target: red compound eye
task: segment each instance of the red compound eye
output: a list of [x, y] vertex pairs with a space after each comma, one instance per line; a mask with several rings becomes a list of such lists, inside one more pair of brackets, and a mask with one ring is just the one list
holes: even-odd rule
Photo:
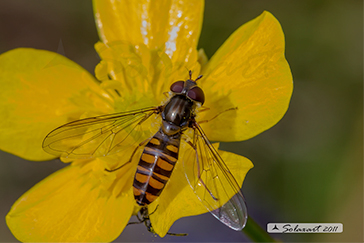
[[188, 91], [187, 96], [193, 100], [201, 103], [202, 104], [204, 103], [205, 99], [204, 93], [203, 90], [199, 87], [197, 86], [193, 88]]
[[181, 93], [184, 87], [184, 83], [186, 82], [183, 81], [178, 81], [174, 83], [173, 83], [170, 88], [171, 91], [177, 93]]

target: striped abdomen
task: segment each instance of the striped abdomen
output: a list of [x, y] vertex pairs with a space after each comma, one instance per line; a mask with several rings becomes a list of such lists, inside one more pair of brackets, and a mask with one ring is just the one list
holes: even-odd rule
[[160, 194], [164, 188], [170, 177], [178, 158], [178, 153], [180, 141], [180, 133], [172, 137], [165, 135], [162, 130], [159, 130], [148, 143], [145, 147], [140, 159], [135, 176], [133, 185], [135, 201], [142, 206], [147, 205], [154, 201]]

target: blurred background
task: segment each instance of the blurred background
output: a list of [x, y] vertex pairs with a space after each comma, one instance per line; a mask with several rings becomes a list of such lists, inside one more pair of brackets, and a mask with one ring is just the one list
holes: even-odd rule
[[[231, 0], [227, 1], [209, 0], [206, 3], [204, 23], [199, 44], [210, 58], [231, 33], [241, 25], [261, 14], [263, 10], [268, 10], [280, 21], [286, 37], [286, 57], [291, 67], [294, 80], [294, 90], [290, 107], [284, 118], [274, 127], [252, 139], [243, 142], [222, 144], [223, 149], [248, 157], [256, 165], [248, 174], [244, 183], [243, 190], [248, 205], [249, 215], [265, 229], [268, 222], [311, 223], [344, 223], [344, 232], [340, 234], [276, 234], [271, 236], [282, 241], [297, 242], [363, 242], [363, 48], [363, 2], [359, 0], [303, 0], [299, 1], [283, 0], [272, 1], [268, 0], [255, 1]], [[93, 18], [91, 1], [83, 0], [76, 1], [66, 0], [13, 0], [0, 2], [0, 53], [19, 47], [31, 47], [59, 52], [82, 66], [93, 74], [99, 59], [93, 47], [98, 38]], [[16, 199], [42, 179], [65, 165], [59, 161], [43, 162], [30, 162], [0, 151], [0, 242], [17, 242], [6, 226], [4, 217]], [[187, 237], [166, 236], [162, 239], [149, 233], [143, 225], [131, 225], [126, 228], [117, 241], [142, 242], [241, 242], [249, 240], [240, 232], [233, 232], [208, 214], [177, 220], [170, 232], [189, 233]]]

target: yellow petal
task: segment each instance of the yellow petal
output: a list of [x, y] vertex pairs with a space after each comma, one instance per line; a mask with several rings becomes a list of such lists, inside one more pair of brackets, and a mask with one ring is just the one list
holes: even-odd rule
[[196, 48], [202, 24], [204, 1], [200, 0], [153, 0], [131, 1], [93, 0], [96, 24], [101, 40], [105, 43], [116, 41], [126, 41], [134, 45], [138, 45], [143, 43], [151, 49], [159, 49], [163, 50], [167, 53], [174, 63], [180, 63], [177, 65], [182, 66], [190, 60], [196, 61]]
[[[279, 23], [270, 12], [265, 12], [258, 17], [242, 26], [230, 36], [228, 40], [224, 43], [203, 69], [204, 78], [199, 82], [205, 91], [206, 103], [203, 105], [211, 110], [199, 113], [199, 120], [207, 120], [219, 115], [215, 119], [201, 125], [210, 139], [217, 141], [238, 141], [248, 139], [268, 129], [277, 123], [284, 115], [288, 107], [293, 87], [291, 71], [284, 55], [284, 36]], [[226, 110], [237, 107], [237, 110]]]
[[109, 113], [111, 109], [111, 102], [107, 95], [98, 85], [95, 80], [88, 72], [78, 65], [59, 54], [41, 50], [21, 48], [9, 51], [0, 56], [0, 84], [1, 88], [0, 97], [0, 148], [5, 151], [30, 160], [46, 160], [54, 157], [42, 151], [42, 142], [44, 138], [51, 130], [65, 123], [79, 118], [82, 113], [95, 111]]
[[[150, 217], [153, 229], [159, 236], [164, 237], [174, 222], [180, 218], [195, 215], [197, 215], [208, 212], [208, 211], [194, 193], [185, 176], [182, 161], [188, 158], [189, 152], [180, 151], [184, 156], [178, 161], [170, 179], [159, 198], [151, 205], [150, 212], [155, 212], [150, 215]], [[249, 159], [239, 155], [219, 150], [218, 151], [238, 183], [241, 187], [246, 174], [253, 166]], [[223, 191], [223, 188], [218, 189]], [[158, 209], [154, 209], [158, 206]], [[192, 171], [192, 164], [191, 169]]]
[[117, 238], [124, 228], [129, 220], [134, 207], [134, 198], [131, 190], [117, 195], [113, 194], [110, 190], [105, 190], [106, 186], [112, 184], [115, 175], [111, 173], [104, 175], [100, 180], [100, 173], [93, 176], [96, 164], [100, 161], [94, 161], [83, 167], [71, 165], [51, 175], [39, 183], [27, 192], [15, 203], [6, 217], [7, 224], [11, 231], [18, 240], [24, 242], [109, 242]]

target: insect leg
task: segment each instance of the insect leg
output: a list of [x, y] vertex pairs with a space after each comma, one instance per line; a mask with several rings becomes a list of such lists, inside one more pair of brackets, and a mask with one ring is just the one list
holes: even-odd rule
[[130, 222], [126, 225], [139, 224], [144, 223], [148, 231], [152, 233], [155, 233], [152, 227], [149, 216], [150, 215], [153, 214], [158, 207], [157, 205], [157, 208], [150, 214], [148, 212], [148, 208], [146, 207], [142, 207], [136, 216], [139, 222]]
[[136, 152], [140, 147], [145, 145], [149, 140], [150, 139], [147, 139], [145, 140], [138, 145], [134, 150], [129, 160], [125, 163], [118, 167], [114, 169], [106, 169], [105, 167], [105, 171], [109, 172], [113, 172], [120, 169], [126, 165], [127, 164], [131, 162]]
[[163, 96], [164, 95], [167, 97], [165, 98], [169, 98], [169, 92], [163, 92]]
[[[198, 122], [199, 124], [204, 123], [206, 123], [216, 118], [223, 113], [229, 111], [236, 110], [239, 108], [237, 107], [232, 107], [234, 108], [230, 108], [223, 111], [219, 113], [213, 117], [207, 120], [203, 120]], [[205, 111], [204, 109], [203, 111]]]
[[204, 112], [210, 110], [210, 107], [208, 107], [201, 105], [203, 106], [201, 106], [197, 109], [198, 111], [198, 113]]
[[[143, 218], [145, 218], [145, 222], [144, 222], [149, 232], [155, 233], [155, 231], [154, 231], [151, 223], [150, 220], [149, 216], [156, 212], [156, 209], [157, 211], [159, 205], [157, 205], [153, 212], [149, 214], [148, 213], [147, 208], [145, 208], [147, 215], [148, 216]], [[173, 236], [186, 236], [189, 234], [185, 233], [172, 233], [168, 232], [165, 234]]]
[[188, 236], [188, 234], [186, 233], [172, 233], [168, 232], [165, 234], [173, 236]]
[[[148, 213], [146, 208], [141, 208], [141, 209], [136, 216], [138, 220], [138, 222], [130, 222], [126, 225], [138, 224], [145, 223], [145, 221], [149, 220], [149, 218]], [[140, 217], [139, 215], [140, 213]]]
[[[157, 211], [159, 205], [157, 205], [153, 212], [149, 214], [148, 209], [147, 207], [142, 207], [138, 213], [137, 216], [139, 222], [131, 222], [127, 224], [127, 225], [144, 223], [148, 231], [154, 234], [156, 234], [156, 232], [154, 230], [150, 221], [150, 217], [148, 217]], [[168, 232], [165, 234], [173, 236], [186, 236], [189, 234], [183, 233], [172, 233]], [[140, 213], [140, 218], [139, 216]]]

